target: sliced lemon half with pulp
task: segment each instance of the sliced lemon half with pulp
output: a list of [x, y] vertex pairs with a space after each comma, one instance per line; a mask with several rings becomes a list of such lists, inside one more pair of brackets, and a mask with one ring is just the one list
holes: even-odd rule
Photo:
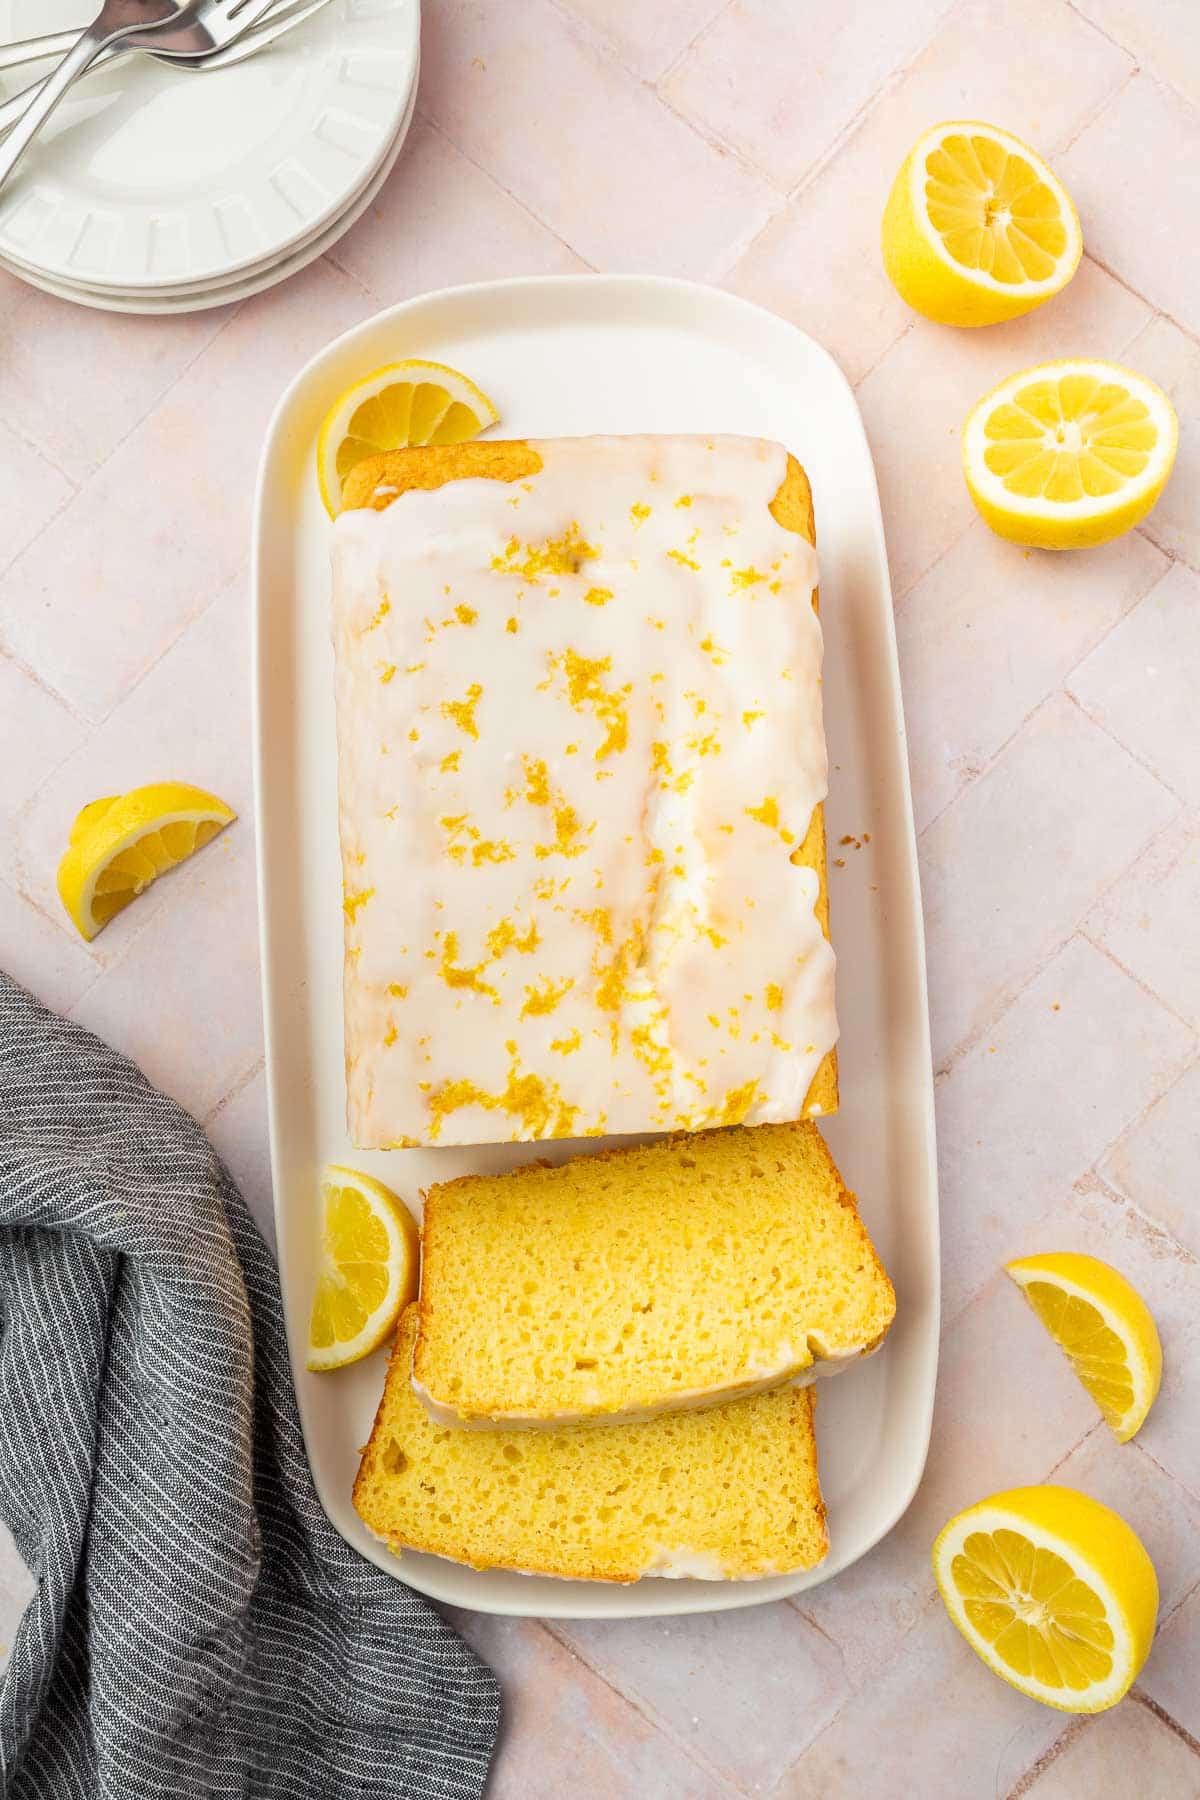
[[924, 316], [947, 325], [978, 326], [1014, 318], [1045, 302], [1064, 287], [1074, 273], [1082, 253], [1082, 234], [1071, 197], [1041, 157], [1014, 135], [978, 121], [949, 121], [936, 125], [919, 138], [898, 173], [882, 216], [882, 251], [888, 275], [906, 302]]
[[402, 1307], [416, 1296], [419, 1268], [419, 1239], [414, 1217], [392, 1191], [372, 1177], [344, 1166], [328, 1165], [321, 1179], [322, 1235], [318, 1271], [311, 1312], [307, 1367], [319, 1371], [347, 1366], [372, 1352], [389, 1334]]
[[1038, 365], [1011, 377], [982, 399], [966, 420], [963, 433], [964, 474], [975, 505], [994, 532], [1020, 544], [1051, 549], [1086, 547], [1109, 541], [1136, 525], [1154, 506], [1171, 472], [1179, 432], [1172, 403], [1155, 384], [1119, 365], [1091, 359], [1071, 359]]
[[1063, 1486], [1045, 1485], [1001, 1493], [960, 1513], [940, 1532], [933, 1549], [934, 1576], [950, 1617], [972, 1647], [996, 1674], [1029, 1696], [1066, 1712], [1102, 1712], [1122, 1698], [1142, 1667], [1151, 1648], [1158, 1605], [1158, 1585], [1153, 1564], [1138, 1537], [1119, 1515], [1088, 1496]]
[[341, 394], [328, 412], [320, 430], [317, 452], [318, 476], [323, 503], [332, 517], [340, 511], [344, 481], [357, 462], [386, 451], [413, 446], [454, 444], [467, 441], [497, 422], [500, 413], [485, 393], [459, 371], [434, 361], [408, 360], [379, 368]]
[[146, 785], [119, 796], [103, 797], [82, 808], [72, 825], [68, 847], [57, 870], [57, 886], [62, 903], [83, 937], [90, 942], [109, 921], [160, 876], [191, 856], [236, 817], [234, 810], [216, 796], [192, 785], [174, 781]]
[[1162, 1372], [1162, 1349], [1155, 1323], [1143, 1299], [1123, 1275], [1100, 1259], [1082, 1253], [1049, 1253], [1011, 1261], [1005, 1268], [1047, 1330], [1069, 1359], [1073, 1370], [1095, 1402], [1120, 1443], [1132, 1438], [1144, 1421], [1159, 1390]]

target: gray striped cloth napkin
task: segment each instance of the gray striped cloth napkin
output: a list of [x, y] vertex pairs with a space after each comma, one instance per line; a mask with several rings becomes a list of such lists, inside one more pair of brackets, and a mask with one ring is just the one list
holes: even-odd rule
[[0, 1511], [37, 1583], [0, 1687], [0, 1792], [12, 1800], [360, 1800], [475, 1800], [483, 1791], [499, 1718], [496, 1680], [424, 1600], [355, 1553], [332, 1528], [316, 1498], [304, 1453], [287, 1359], [276, 1268], [237, 1190], [193, 1120], [122, 1058], [80, 1027], [56, 1017], [0, 973]]

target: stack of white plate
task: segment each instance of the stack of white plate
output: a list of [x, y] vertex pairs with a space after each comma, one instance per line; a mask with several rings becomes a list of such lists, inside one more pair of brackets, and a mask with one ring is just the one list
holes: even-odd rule
[[[419, 65], [419, 0], [334, 0], [256, 56], [224, 69], [194, 72], [172, 68], [141, 52], [128, 55], [78, 81], [0, 194], [0, 267], [53, 294], [104, 310], [141, 313], [180, 313], [232, 303], [283, 280], [326, 251], [370, 205], [397, 158], [414, 112]], [[0, 43], [79, 25], [98, 9], [84, 0], [0, 0]], [[4, 98], [47, 70], [39, 64], [0, 74]]]

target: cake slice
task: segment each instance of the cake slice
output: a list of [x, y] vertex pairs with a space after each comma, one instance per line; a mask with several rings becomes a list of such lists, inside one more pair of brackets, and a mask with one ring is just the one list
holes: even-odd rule
[[349, 1135], [362, 1148], [612, 1135], [791, 1119], [837, 1109], [834, 959], [829, 943], [823, 802], [827, 786], [812, 498], [804, 470], [779, 444], [739, 437], [596, 437], [412, 448], [368, 460], [351, 472], [333, 535], [333, 601], [344, 923], [345, 1045]]
[[425, 1198], [422, 1274], [414, 1378], [419, 1398], [445, 1424], [557, 1425], [574, 1421], [616, 1422], [721, 1402], [839, 1368], [877, 1348], [894, 1318], [894, 1291], [823, 1140], [811, 1121], [695, 1134], [493, 1176], [468, 1176], [432, 1188]]
[[628, 1583], [648, 1574], [712, 1579], [751, 1579], [813, 1567], [825, 1557], [829, 1543], [817, 1469], [811, 1389], [788, 1389], [696, 1413], [676, 1414], [610, 1431], [571, 1426], [553, 1433], [451, 1430], [432, 1421], [414, 1396], [410, 1376], [417, 1309], [409, 1308], [400, 1323], [382, 1399], [354, 1488], [354, 1506], [365, 1523], [394, 1550], [420, 1549], [480, 1568], [498, 1567], [554, 1576]]

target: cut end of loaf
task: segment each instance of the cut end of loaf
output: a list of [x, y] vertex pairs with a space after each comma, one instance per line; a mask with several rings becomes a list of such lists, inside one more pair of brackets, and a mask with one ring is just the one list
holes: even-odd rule
[[693, 1134], [491, 1177], [468, 1177], [435, 1187], [427, 1194], [416, 1379], [435, 1412], [471, 1423], [553, 1425], [589, 1419], [609, 1423], [713, 1404], [793, 1381], [814, 1367], [838, 1368], [878, 1347], [895, 1316], [894, 1291], [816, 1126], [804, 1122]]
[[497, 1567], [566, 1578], [628, 1583], [652, 1572], [718, 1579], [754, 1579], [816, 1566], [828, 1552], [828, 1536], [817, 1472], [811, 1391], [785, 1390], [694, 1414], [678, 1414], [619, 1428], [570, 1427], [551, 1433], [454, 1429], [431, 1422], [414, 1395], [410, 1371], [417, 1310], [410, 1307], [401, 1321], [377, 1418], [354, 1487], [354, 1506], [368, 1527], [393, 1548], [431, 1552], [479, 1568]]

